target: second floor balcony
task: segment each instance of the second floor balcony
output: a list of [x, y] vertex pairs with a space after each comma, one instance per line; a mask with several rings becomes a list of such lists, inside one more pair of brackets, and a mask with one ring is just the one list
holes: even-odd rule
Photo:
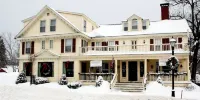
[[[120, 55], [127, 54], [164, 54], [168, 53], [168, 54], [172, 52], [172, 48], [171, 48], [170, 44], [153, 45], [147, 44], [143, 44], [145, 45], [123, 45], [107, 46], [95, 46], [81, 47], [80, 50], [81, 50], [80, 53], [82, 55], [117, 55], [118, 53], [118, 55], [122, 54]], [[180, 43], [182, 44], [176, 44], [175, 49], [174, 47], [175, 53], [189, 53], [189, 49], [187, 44], [185, 43], [186, 44]]]

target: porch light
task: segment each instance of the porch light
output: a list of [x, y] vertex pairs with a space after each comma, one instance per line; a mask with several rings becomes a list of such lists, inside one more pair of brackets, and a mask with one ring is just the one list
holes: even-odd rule
[[176, 40], [172, 37], [170, 40], [170, 44], [173, 48], [175, 46]]

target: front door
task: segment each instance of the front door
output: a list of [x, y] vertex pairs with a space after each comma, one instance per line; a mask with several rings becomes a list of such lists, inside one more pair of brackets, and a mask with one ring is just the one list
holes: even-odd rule
[[129, 81], [137, 81], [137, 62], [135, 61], [130, 62], [128, 64], [128, 69], [129, 67], [128, 71], [129, 69], [129, 73], [128, 77]]
[[86, 63], [84, 62], [82, 62], [82, 67], [81, 71], [82, 73], [86, 73]]

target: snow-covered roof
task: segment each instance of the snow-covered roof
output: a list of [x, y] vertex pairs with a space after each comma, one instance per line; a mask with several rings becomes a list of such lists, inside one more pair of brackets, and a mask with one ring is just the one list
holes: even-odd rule
[[89, 33], [85, 33], [89, 36], [92, 37], [102, 37], [117, 36], [121, 36], [142, 35], [155, 34], [159, 34], [166, 33], [164, 34], [177, 33], [187, 33], [188, 31], [191, 32], [191, 31], [186, 20], [184, 19], [180, 19], [182, 20], [163, 20], [154, 22], [150, 22], [150, 27], [149, 25], [148, 29], [140, 31], [129, 31], [131, 32], [125, 31], [123, 29], [123, 25], [120, 24], [116, 25], [101, 25], [100, 27]]

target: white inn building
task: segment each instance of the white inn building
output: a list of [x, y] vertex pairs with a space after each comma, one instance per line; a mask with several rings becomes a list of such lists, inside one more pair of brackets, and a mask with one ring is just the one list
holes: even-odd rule
[[171, 81], [171, 73], [170, 68], [167, 67], [165, 62], [171, 55], [172, 50], [169, 42], [172, 37], [176, 39], [177, 42], [175, 48], [175, 56], [179, 59], [180, 65], [176, 70], [175, 79], [176, 82], [181, 82], [190, 80], [189, 60], [188, 37], [191, 31], [186, 20], [185, 19], [179, 20], [169, 20], [169, 5], [165, 3], [166, 4], [161, 4], [162, 17], [160, 21], [150, 21], [134, 14], [119, 24], [99, 25], [84, 14], [72, 12], [55, 10], [47, 6], [43, 8], [35, 15], [22, 21], [24, 23], [24, 27], [15, 38], [20, 41], [20, 48], [19, 67], [20, 71], [24, 71], [28, 77], [32, 74], [38, 77], [45, 77], [52, 81], [57, 82], [63, 74], [67, 76], [68, 80], [71, 81], [94, 82], [99, 75], [103, 76], [105, 80], [108, 80], [112, 86], [116, 83], [127, 82], [142, 82], [145, 76], [148, 81], [156, 81], [159, 72], [161, 78], [165, 81]]

